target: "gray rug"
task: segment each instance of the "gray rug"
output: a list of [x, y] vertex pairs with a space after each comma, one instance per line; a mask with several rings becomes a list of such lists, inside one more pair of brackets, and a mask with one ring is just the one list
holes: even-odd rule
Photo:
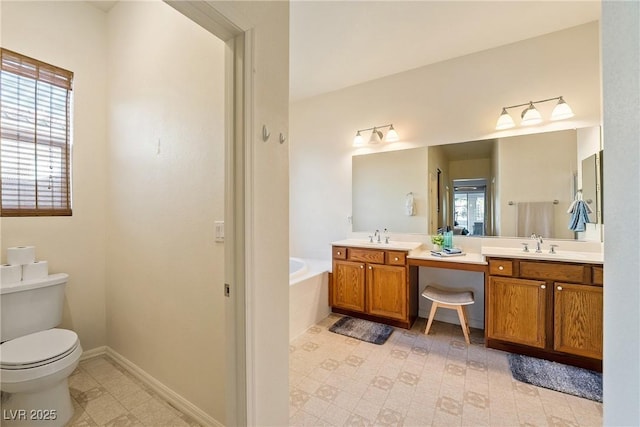
[[391, 326], [365, 320], [344, 316], [332, 325], [329, 329], [332, 332], [379, 345], [384, 344], [395, 329]]
[[508, 359], [511, 371], [513, 376], [516, 380], [542, 387], [600, 402], [602, 402], [602, 374], [594, 371], [522, 355], [513, 354], [509, 354]]

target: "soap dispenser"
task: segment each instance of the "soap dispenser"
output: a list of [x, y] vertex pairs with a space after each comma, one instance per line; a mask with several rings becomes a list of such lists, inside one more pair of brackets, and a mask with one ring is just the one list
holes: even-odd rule
[[450, 226], [447, 226], [444, 235], [444, 242], [443, 246], [445, 249], [449, 249], [453, 248], [453, 234], [452, 230]]

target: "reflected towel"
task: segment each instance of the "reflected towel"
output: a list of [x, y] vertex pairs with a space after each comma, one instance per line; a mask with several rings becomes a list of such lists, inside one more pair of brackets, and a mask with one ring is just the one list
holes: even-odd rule
[[408, 216], [413, 216], [416, 214], [415, 209], [415, 204], [414, 197], [412, 193], [408, 193], [406, 197], [405, 202], [405, 214]]
[[517, 236], [529, 236], [535, 233], [536, 235], [549, 237], [554, 235], [554, 207], [553, 202], [525, 202], [521, 203], [517, 203], [516, 210], [516, 226]]
[[589, 216], [588, 214], [590, 210], [586, 202], [582, 200], [577, 200], [570, 218], [568, 228], [573, 231], [581, 232], [586, 230], [586, 223], [590, 222]]

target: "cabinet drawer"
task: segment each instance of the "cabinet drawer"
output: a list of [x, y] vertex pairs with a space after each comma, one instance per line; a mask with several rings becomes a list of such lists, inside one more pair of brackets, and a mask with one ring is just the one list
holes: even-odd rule
[[513, 262], [509, 260], [489, 260], [489, 274], [494, 275], [511, 276], [513, 273]]
[[387, 264], [390, 265], [397, 265], [404, 266], [406, 263], [406, 253], [404, 252], [388, 251], [387, 254]]
[[361, 261], [371, 263], [384, 264], [385, 257], [384, 255], [384, 251], [380, 250], [373, 250], [354, 248], [348, 248], [348, 259], [352, 261]]
[[592, 270], [592, 283], [598, 285], [603, 285], [603, 267], [593, 267]]
[[581, 283], [585, 280], [585, 273], [587, 273], [587, 279], [589, 279], [585, 266], [560, 263], [554, 263], [534, 262], [520, 261], [520, 277], [526, 278], [547, 280], [562, 281]]
[[333, 258], [336, 259], [346, 259], [347, 257], [347, 251], [345, 247], [333, 247]]

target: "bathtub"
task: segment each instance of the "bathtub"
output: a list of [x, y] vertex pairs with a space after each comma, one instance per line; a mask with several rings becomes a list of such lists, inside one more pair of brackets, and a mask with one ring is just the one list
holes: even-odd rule
[[290, 341], [294, 339], [315, 324], [327, 317], [331, 311], [328, 302], [328, 273], [330, 266], [330, 261], [295, 258], [290, 258], [290, 284], [289, 307], [289, 337]]

